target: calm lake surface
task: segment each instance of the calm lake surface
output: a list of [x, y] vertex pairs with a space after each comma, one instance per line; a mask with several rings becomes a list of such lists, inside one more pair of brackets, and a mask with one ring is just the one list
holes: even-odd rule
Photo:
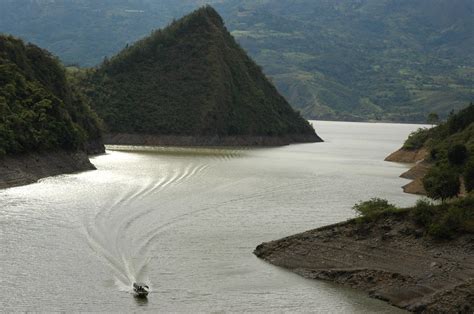
[[[265, 149], [207, 149], [108, 147], [107, 154], [91, 159], [99, 170], [45, 179], [36, 184], [0, 191], [0, 309], [4, 311], [93, 311], [230, 312], [295, 312], [394, 313], [400, 311], [361, 293], [328, 283], [308, 280], [259, 260], [251, 253], [258, 244], [353, 217], [352, 205], [358, 201], [380, 196], [402, 206], [414, 205], [418, 197], [403, 194], [400, 187], [408, 182], [398, 177], [408, 166], [382, 161], [389, 153], [399, 148], [409, 133], [420, 126], [412, 125], [328, 122], [313, 122], [317, 131], [327, 142]], [[145, 281], [153, 288], [147, 301], [136, 300], [129, 292], [133, 280]]]

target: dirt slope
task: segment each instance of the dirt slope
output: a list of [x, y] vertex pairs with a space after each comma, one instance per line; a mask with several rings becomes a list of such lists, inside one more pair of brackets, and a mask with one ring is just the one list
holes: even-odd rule
[[395, 306], [412, 311], [429, 313], [448, 312], [472, 313], [474, 309], [474, 236], [464, 235], [452, 241], [438, 242], [421, 236], [423, 232], [402, 215], [383, 218], [375, 223], [358, 224], [354, 221], [343, 223], [309, 231], [282, 239], [259, 245], [254, 252], [257, 256], [275, 265], [287, 268], [307, 278], [327, 280], [366, 291], [373, 297], [384, 300]]

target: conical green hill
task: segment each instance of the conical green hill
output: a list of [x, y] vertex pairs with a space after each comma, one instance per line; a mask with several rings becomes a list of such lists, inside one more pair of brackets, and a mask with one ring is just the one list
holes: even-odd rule
[[[104, 60], [103, 64], [86, 79], [84, 85], [96, 111], [105, 120], [110, 134], [124, 134], [161, 136], [194, 137], [197, 145], [200, 138], [249, 138], [248, 144], [244, 139], [238, 144], [259, 145], [298, 142], [314, 142], [321, 141], [310, 124], [295, 112], [264, 75], [260, 67], [251, 60], [226, 29], [222, 19], [213, 8], [206, 6], [175, 22], [164, 29], [153, 32], [150, 36], [125, 49], [109, 60]], [[221, 143], [229, 144], [228, 140]]]

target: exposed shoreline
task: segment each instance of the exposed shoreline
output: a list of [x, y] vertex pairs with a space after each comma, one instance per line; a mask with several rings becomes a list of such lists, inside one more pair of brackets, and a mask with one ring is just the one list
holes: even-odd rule
[[[43, 178], [63, 174], [67, 174], [96, 169], [93, 164], [89, 161], [88, 156], [85, 152], [73, 152], [57, 151], [53, 152], [32, 153], [13, 156], [7, 156], [0, 159], [0, 189], [2, 189], [34, 183]], [[322, 142], [321, 138], [315, 134], [303, 135], [290, 135], [282, 137], [249, 136], [221, 137], [163, 136], [128, 134], [108, 134], [101, 138], [88, 143], [86, 148], [89, 154], [94, 155], [105, 153], [105, 148], [103, 143], [110, 145], [133, 145], [156, 146], [184, 146], [188, 147], [197, 146], [217, 146], [259, 146], [263, 147], [280, 146], [296, 143], [307, 143]]]
[[[85, 152], [74, 152], [56, 151], [54, 152], [32, 153], [14, 156], [7, 156], [0, 159], [0, 189], [2, 189], [34, 183], [43, 178], [63, 174], [67, 174], [96, 169], [89, 159]], [[101, 149], [95, 150], [100, 153]]]
[[406, 217], [407, 213], [401, 213], [385, 217], [371, 223], [358, 223], [354, 220], [317, 229], [259, 245], [253, 253], [259, 257], [277, 266], [283, 267], [307, 278], [331, 281], [367, 292], [372, 297], [380, 299], [400, 308], [416, 312], [452, 312], [471, 313], [474, 309], [474, 240], [472, 235], [462, 235], [454, 240], [439, 242], [422, 236], [423, 232]]
[[413, 164], [413, 166], [407, 171], [401, 174], [399, 177], [412, 180], [411, 182], [402, 187], [403, 191], [406, 193], [420, 195], [426, 195], [422, 180], [427, 173], [431, 165], [427, 162], [425, 160], [429, 153], [427, 149], [423, 148], [412, 150], [401, 148], [387, 157], [385, 161], [409, 164]]
[[224, 137], [214, 136], [185, 136], [163, 135], [120, 134], [106, 134], [104, 137], [104, 143], [107, 145], [129, 145], [152, 146], [184, 146], [188, 147], [197, 146], [226, 146], [230, 147], [235, 146], [260, 146], [264, 147], [275, 146], [281, 146], [298, 143], [311, 143], [320, 142], [324, 141], [316, 134], [302, 134], [288, 135], [280, 137], [260, 136], [228, 136]]

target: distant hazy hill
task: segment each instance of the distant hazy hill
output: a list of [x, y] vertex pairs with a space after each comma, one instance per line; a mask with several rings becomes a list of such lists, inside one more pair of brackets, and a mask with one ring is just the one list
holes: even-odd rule
[[[259, 68], [238, 45], [225, 27], [221, 18], [212, 7], [204, 7], [173, 23], [167, 29], [156, 31], [150, 36], [125, 49], [117, 55], [106, 61], [95, 71], [89, 71], [84, 82], [84, 89], [91, 99], [94, 108], [105, 121], [109, 132], [114, 134], [170, 135], [174, 136], [219, 137], [256, 137], [287, 138], [289, 142], [312, 142], [320, 140], [309, 123], [296, 112], [276, 90]], [[255, 143], [253, 141], [249, 145], [266, 143]]]
[[345, 119], [386, 119], [400, 121], [425, 121], [428, 112], [435, 111], [445, 116], [451, 109], [459, 109], [474, 98], [474, 56], [471, 51], [474, 46], [474, 27], [473, 0], [276, 0], [272, 1], [248, 1], [238, 9], [238, 13], [229, 18], [233, 33], [272, 77], [283, 94], [287, 96], [291, 104], [302, 111], [307, 117]]
[[0, 35], [0, 156], [21, 154], [42, 151], [67, 150], [65, 151], [90, 150], [102, 150], [100, 125], [98, 119], [81, 96], [67, 82], [64, 70], [57, 60], [46, 51], [32, 44], [25, 45], [21, 40], [12, 37]]
[[428, 112], [435, 111], [444, 116], [453, 109], [459, 109], [474, 98], [474, 58], [471, 50], [474, 45], [474, 17], [472, 0], [216, 0], [209, 1], [197, 0], [101, 0], [1, 0], [0, 5], [0, 31], [16, 34], [50, 49], [66, 62], [89, 66], [97, 64], [106, 56], [112, 55], [130, 43], [204, 3], [212, 3], [223, 16], [232, 33], [249, 53], [264, 69], [290, 103], [307, 117], [333, 119], [385, 119], [399, 121], [424, 121]]

